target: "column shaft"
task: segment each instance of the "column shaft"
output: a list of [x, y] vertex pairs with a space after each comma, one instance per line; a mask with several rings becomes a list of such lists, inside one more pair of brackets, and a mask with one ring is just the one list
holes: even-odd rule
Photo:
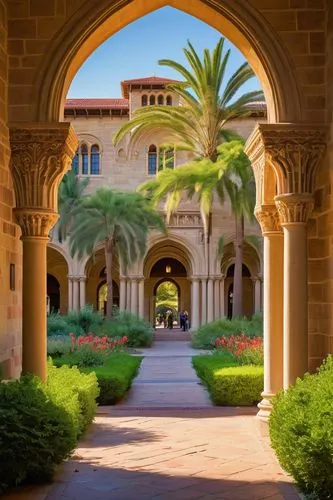
[[144, 279], [140, 279], [138, 287], [139, 288], [138, 292], [139, 296], [139, 307], [138, 309], [139, 317], [144, 318]]
[[226, 316], [225, 311], [225, 280], [223, 277], [220, 281], [220, 317], [222, 318]]
[[68, 276], [68, 311], [72, 310], [73, 308], [73, 286], [72, 277]]
[[85, 307], [86, 303], [86, 278], [84, 277], [80, 277], [79, 286], [80, 290], [80, 307], [81, 309]]
[[258, 278], [257, 277], [254, 281], [254, 309], [255, 313], [257, 313], [261, 311], [261, 280]]
[[128, 279], [126, 281], [126, 309], [127, 311], [131, 311], [131, 281], [132, 280]]
[[79, 282], [78, 278], [73, 278], [73, 310], [78, 311], [79, 309]]
[[201, 282], [201, 325], [205, 324], [207, 321], [207, 279], [202, 279]]
[[307, 235], [305, 223], [283, 223], [284, 239], [284, 370], [283, 385], [285, 389], [294, 384], [297, 377], [302, 377], [308, 369], [308, 335], [307, 286]]
[[214, 284], [213, 279], [209, 278], [207, 284], [207, 321], [209, 322], [213, 321], [214, 317]]
[[138, 309], [137, 311], [138, 305], [138, 292], [138, 284], [136, 279], [132, 279], [131, 282], [131, 312], [136, 315], [138, 314]]
[[119, 295], [120, 293], [119, 302], [119, 309], [123, 311], [124, 310], [126, 309], [126, 279], [122, 278], [120, 278]]
[[216, 279], [214, 283], [214, 319], [218, 319], [220, 316], [220, 283], [218, 279]]
[[44, 237], [28, 237], [22, 237], [23, 245], [23, 322], [22, 326], [23, 334], [22, 344], [23, 348], [22, 359], [22, 367], [23, 373], [31, 373], [38, 376], [44, 381], [47, 376], [47, 333], [46, 306], [47, 299], [46, 276], [47, 272], [46, 251], [48, 238]]
[[199, 280], [197, 279], [193, 279], [192, 281], [191, 312], [190, 322], [191, 324], [191, 331], [196, 330], [199, 326]]

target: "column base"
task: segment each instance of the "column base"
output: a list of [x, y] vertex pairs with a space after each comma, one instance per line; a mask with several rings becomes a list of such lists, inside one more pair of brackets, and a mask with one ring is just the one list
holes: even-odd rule
[[257, 417], [263, 421], [268, 422], [269, 417], [271, 413], [273, 406], [271, 400], [275, 395], [276, 394], [270, 393], [264, 393], [264, 392], [260, 395], [263, 397], [262, 401], [258, 403], [259, 412], [257, 413]]

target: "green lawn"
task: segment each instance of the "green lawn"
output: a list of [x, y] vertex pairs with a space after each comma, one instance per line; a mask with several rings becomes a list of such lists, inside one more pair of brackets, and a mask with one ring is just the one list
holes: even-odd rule
[[[97, 400], [99, 404], [110, 405], [114, 404], [124, 396], [130, 387], [133, 379], [138, 372], [141, 362], [143, 358], [138, 356], [134, 356], [124, 353], [114, 353], [107, 359], [104, 365], [80, 368], [81, 373], [86, 373], [95, 372], [98, 380], [98, 384], [100, 388], [100, 394]], [[71, 365], [71, 355], [66, 355], [59, 358], [55, 358], [53, 361], [56, 366], [61, 366], [65, 364]]]
[[193, 356], [192, 362], [197, 374], [206, 386], [214, 404], [221, 406], [250, 406], [259, 402], [261, 398], [261, 393], [263, 389], [263, 367], [250, 365], [242, 366], [237, 365], [227, 353], [223, 354], [202, 356]]

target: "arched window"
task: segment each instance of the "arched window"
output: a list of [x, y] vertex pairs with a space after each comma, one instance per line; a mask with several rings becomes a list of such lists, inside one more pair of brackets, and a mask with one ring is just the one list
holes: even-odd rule
[[142, 95], [141, 101], [141, 105], [143, 106], [147, 106], [148, 102], [147, 95]]
[[157, 149], [155, 145], [150, 145], [148, 152], [148, 175], [156, 175], [157, 169]]
[[100, 173], [100, 155], [99, 146], [97, 145], [93, 145], [91, 148], [91, 175], [99, 175]]
[[163, 105], [164, 103], [164, 99], [163, 95], [159, 94], [161, 95], [158, 95], [158, 105]]
[[79, 150], [77, 150], [74, 157], [72, 161], [72, 169], [75, 173], [77, 176], [79, 173]]
[[155, 105], [155, 95], [151, 95], [149, 98], [149, 104], [151, 105]]
[[84, 175], [88, 175], [89, 172], [88, 167], [89, 163], [88, 152], [88, 148], [86, 144], [85, 143], [81, 145], [82, 166], [82, 174]]
[[169, 94], [166, 98], [166, 105], [171, 106], [172, 104], [172, 98]]
[[158, 171], [165, 170], [163, 169], [169, 168], [173, 169], [174, 167], [174, 152], [173, 148], [160, 148], [159, 151], [159, 162]]

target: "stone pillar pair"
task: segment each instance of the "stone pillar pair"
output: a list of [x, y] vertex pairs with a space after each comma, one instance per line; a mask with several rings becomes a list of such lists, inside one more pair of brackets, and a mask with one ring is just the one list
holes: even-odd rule
[[23, 249], [23, 304], [22, 345], [22, 365], [23, 373], [32, 373], [46, 380], [46, 338], [46, 298], [47, 294], [46, 283], [47, 267], [46, 254], [50, 231], [58, 219], [57, 207], [58, 187], [63, 176], [70, 167], [72, 158], [75, 153], [77, 145], [77, 139], [73, 129], [69, 123], [33, 123], [25, 124], [19, 123], [11, 125], [10, 132], [11, 158], [10, 163], [12, 177], [15, 191], [16, 205], [14, 212], [15, 218], [21, 229]]
[[120, 304], [119, 306], [121, 310], [129, 310], [134, 314], [138, 315], [143, 318], [144, 316], [144, 276], [134, 277], [130, 278], [120, 277]]
[[79, 277], [68, 275], [68, 310], [72, 310], [77, 311], [83, 308], [86, 304], [86, 276], [79, 276]]
[[246, 144], [246, 151], [252, 163], [255, 175], [257, 192], [256, 215], [262, 230], [264, 241], [264, 383], [263, 401], [259, 404], [259, 416], [267, 418], [271, 410], [271, 399], [278, 391], [291, 385], [308, 370], [308, 310], [307, 281], [307, 223], [312, 213], [315, 176], [318, 164], [324, 153], [326, 144], [326, 128], [302, 123], [296, 124], [258, 125]]

